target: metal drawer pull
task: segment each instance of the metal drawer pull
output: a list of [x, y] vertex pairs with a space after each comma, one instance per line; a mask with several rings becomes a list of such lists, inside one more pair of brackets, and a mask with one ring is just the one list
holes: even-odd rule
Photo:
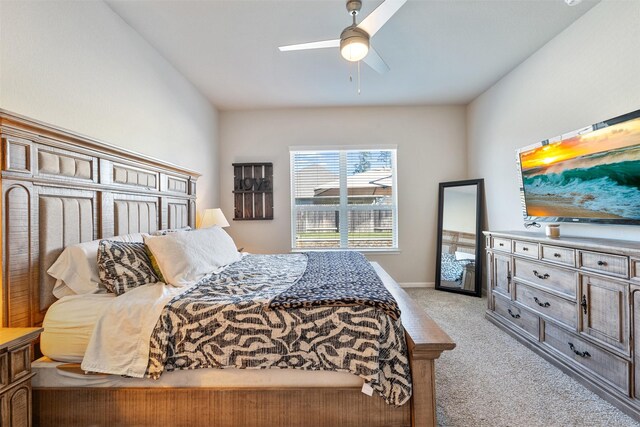
[[551, 276], [547, 273], [543, 274], [545, 275], [539, 274], [537, 270], [533, 270], [533, 273], [537, 278], [542, 279], [547, 279]]
[[601, 260], [597, 262], [597, 265], [602, 266], [606, 266], [607, 264], [607, 262]]
[[499, 243], [499, 246], [502, 247], [505, 245], [503, 243]]
[[524, 251], [528, 251], [530, 249], [527, 247], [522, 247], [523, 252]]
[[512, 309], [508, 309], [508, 312], [511, 316], [512, 317], [516, 319], [519, 319], [521, 316], [519, 314], [515, 314], [510, 310]]
[[559, 253], [554, 253], [554, 257], [559, 258], [561, 258], [561, 254]]
[[534, 301], [540, 306], [545, 308], [550, 306], [550, 303], [548, 302], [543, 302], [545, 303], [540, 302], [540, 300], [536, 297], [534, 297]]
[[581, 301], [581, 306], [584, 314], [587, 314], [587, 302], [586, 297], [587, 296], [583, 295]]
[[590, 353], [586, 351], [582, 352], [579, 351], [575, 349], [574, 345], [570, 342], [568, 344], [570, 349], [577, 355], [581, 357], [591, 357]]
[[511, 277], [511, 272], [509, 271], [507, 275], [507, 278], [508, 284], [511, 284], [512, 276]]

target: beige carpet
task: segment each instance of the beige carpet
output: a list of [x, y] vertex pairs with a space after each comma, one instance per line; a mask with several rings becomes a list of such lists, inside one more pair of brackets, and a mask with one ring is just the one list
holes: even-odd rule
[[640, 424], [597, 396], [500, 330], [483, 317], [487, 300], [428, 289], [408, 289], [409, 294], [423, 305], [427, 312], [457, 343], [456, 349], [445, 353], [436, 363], [437, 409], [438, 423], [442, 426], [468, 427], [493, 426], [511, 427], [560, 426], [640, 426]]

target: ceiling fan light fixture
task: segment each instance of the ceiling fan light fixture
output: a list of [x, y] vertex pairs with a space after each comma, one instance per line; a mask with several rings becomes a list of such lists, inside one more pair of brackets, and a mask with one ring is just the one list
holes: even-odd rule
[[368, 54], [369, 48], [369, 36], [365, 31], [353, 26], [348, 27], [342, 32], [340, 40], [340, 50], [342, 57], [348, 61], [355, 62], [362, 60]]
[[341, 44], [341, 54], [343, 58], [349, 61], [356, 62], [361, 60], [368, 54], [369, 46], [365, 39], [365, 41], [354, 39], [350, 39]]

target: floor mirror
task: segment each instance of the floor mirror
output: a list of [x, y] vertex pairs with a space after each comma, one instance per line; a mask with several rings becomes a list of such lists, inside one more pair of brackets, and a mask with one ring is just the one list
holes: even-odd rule
[[435, 288], [439, 290], [462, 293], [480, 297], [482, 289], [482, 248], [481, 231], [482, 223], [483, 179], [473, 179], [461, 181], [444, 182], [439, 184], [439, 207]]

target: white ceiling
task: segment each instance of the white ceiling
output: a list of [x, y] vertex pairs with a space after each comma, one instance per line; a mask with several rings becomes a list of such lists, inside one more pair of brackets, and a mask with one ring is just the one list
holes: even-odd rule
[[[406, 105], [427, 104], [467, 104], [595, 5], [598, 1], [588, 0], [570, 8], [561, 0], [409, 0], [372, 39], [372, 44], [392, 69], [389, 73], [381, 76], [363, 64], [361, 70], [361, 94], [357, 96], [355, 83], [348, 81], [351, 73], [356, 80], [356, 66], [342, 59], [337, 48], [295, 52], [279, 52], [277, 47], [282, 45], [338, 38], [342, 29], [351, 23], [342, 0], [245, 0], [171, 1], [107, 0], [111, 8], [136, 30], [183, 74], [219, 109], [240, 109], [311, 106]], [[380, 4], [382, 0], [364, 0], [358, 22]]]

